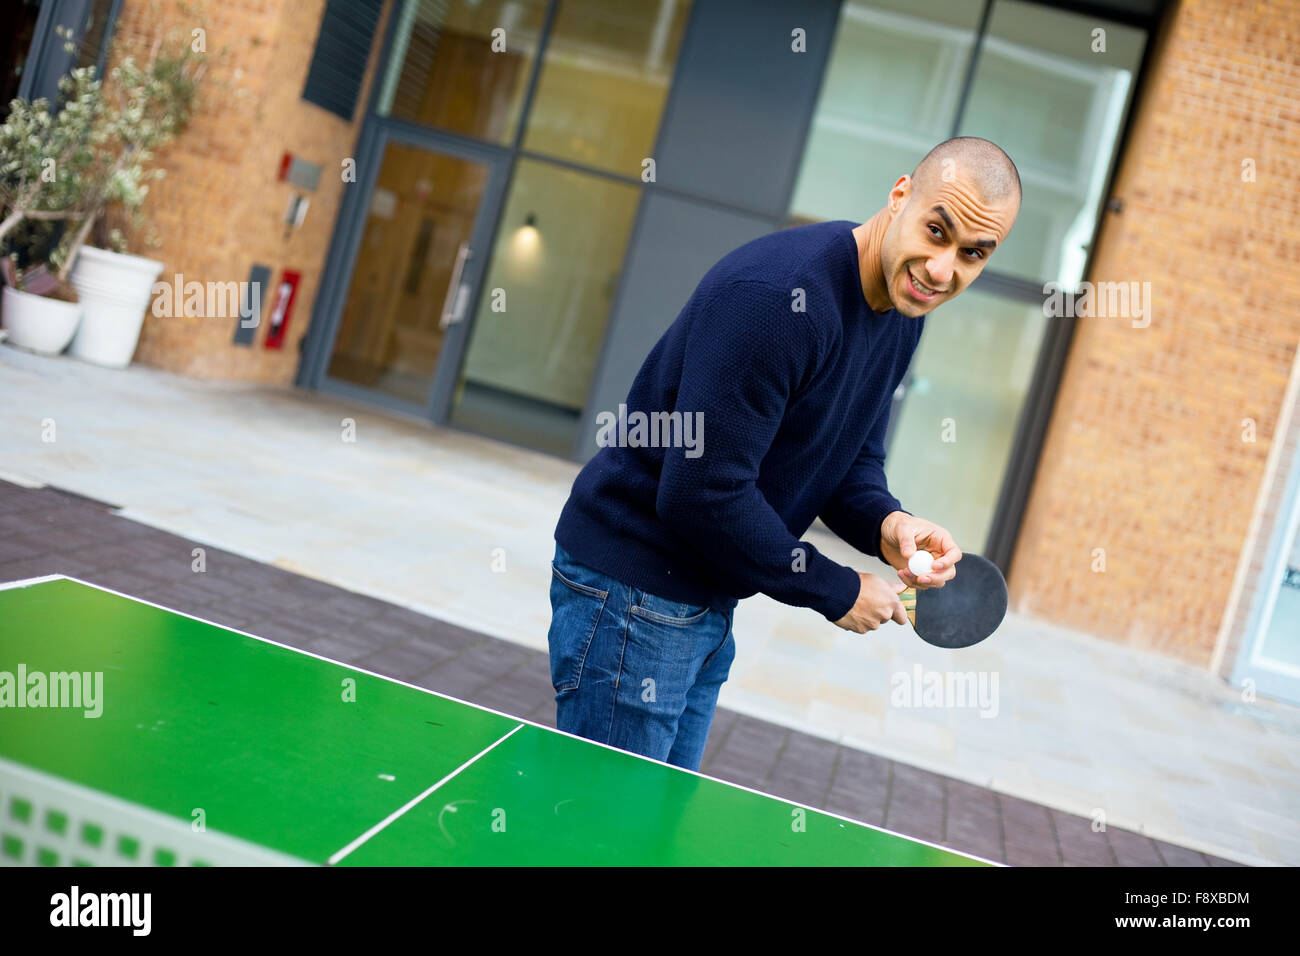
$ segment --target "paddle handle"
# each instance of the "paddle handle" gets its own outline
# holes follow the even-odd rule
[[[916,603],[917,593],[915,588],[909,587],[899,593],[899,597],[909,621],[914,629],[916,621]]]

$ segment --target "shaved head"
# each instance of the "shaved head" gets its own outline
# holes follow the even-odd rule
[[[912,178],[918,188],[928,194],[943,182],[952,182],[956,178],[972,187],[983,201],[992,204],[1000,204],[1012,200],[1019,205],[1022,193],[1018,171],[1009,156],[997,145],[985,139],[974,137],[955,137],[934,147],[921,161],[912,173]]]
[[[911,175],[901,175],[890,190],[887,205],[859,229],[864,292],[868,304],[878,312],[893,307],[903,316],[920,317],[962,292],[981,273],[994,251],[1004,243],[1021,206],[1021,184],[1015,165],[1003,150],[984,138],[958,137],[938,144],[922,159]]]

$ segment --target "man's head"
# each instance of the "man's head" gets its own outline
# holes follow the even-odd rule
[[[903,315],[914,317],[928,313],[966,288],[980,274],[994,249],[1006,239],[1020,208],[1021,188],[1018,172],[1008,155],[990,141],[973,137],[958,137],[939,144],[923,158],[911,175],[900,177],[889,194],[889,223],[881,242],[881,265],[885,288],[894,307]]]

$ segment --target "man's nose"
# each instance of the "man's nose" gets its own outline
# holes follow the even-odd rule
[[[930,258],[926,261],[926,271],[935,286],[946,288],[951,282],[953,276],[955,260],[955,253],[950,249],[941,254]]]

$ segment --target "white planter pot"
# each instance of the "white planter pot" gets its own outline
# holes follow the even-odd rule
[[[70,354],[91,363],[118,368],[127,367],[133,356],[155,281],[163,269],[163,263],[137,256],[120,254],[94,247],[82,246],[68,280],[77,289],[83,312],[82,321],[71,344]]]
[[[66,347],[76,331],[82,314],[81,303],[72,303],[24,292],[5,286],[0,304],[0,322],[9,333],[8,341],[14,345],[40,354],[57,355]]]

